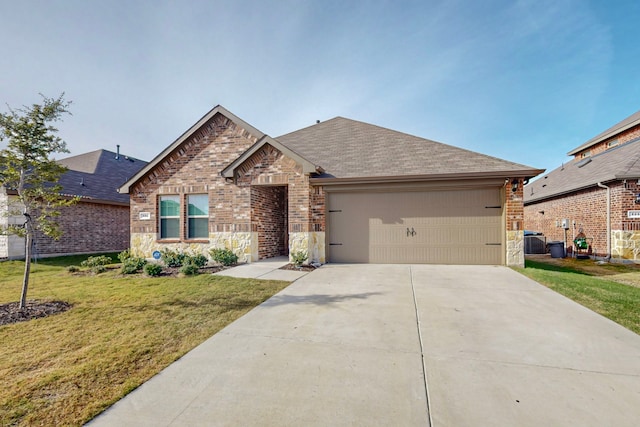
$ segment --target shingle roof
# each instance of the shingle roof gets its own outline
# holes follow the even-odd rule
[[[67,195],[79,196],[83,199],[91,199],[96,201],[129,204],[129,195],[118,193],[117,189],[125,182],[139,171],[147,162],[109,151],[103,149],[59,160],[57,161],[70,169],[62,175],[59,184],[63,186],[63,193]]]
[[[542,171],[523,165],[381,127],[340,117],[336,118],[275,138],[281,143],[323,169],[326,177],[341,178],[407,176],[426,175],[468,174],[494,172],[516,173],[535,176]]]
[[[640,124],[640,110],[601,133],[580,146],[567,153],[569,155],[573,155],[609,138],[630,128],[639,124]]]
[[[617,179],[640,179],[640,138],[638,140],[621,145],[596,155],[580,160],[576,159],[556,169],[525,186],[524,193],[525,204],[572,192]]]

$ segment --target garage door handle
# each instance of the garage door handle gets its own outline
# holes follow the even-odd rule
[[[485,245],[500,246],[501,246],[501,243],[485,243]]]
[[[406,233],[408,238],[410,236],[415,236],[417,233],[412,226],[411,230],[407,227]]]
[[[340,246],[344,244],[340,243],[331,243],[328,245],[333,246],[337,246],[341,245]]]

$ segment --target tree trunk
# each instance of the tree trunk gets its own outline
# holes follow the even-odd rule
[[[25,266],[23,283],[19,309],[23,309],[26,308],[26,303],[29,280],[31,263],[32,249],[32,232],[31,225],[28,221],[25,225],[27,228],[25,239]]]

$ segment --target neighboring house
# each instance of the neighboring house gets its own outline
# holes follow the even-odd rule
[[[621,261],[640,261],[640,138],[640,110],[568,153],[575,157],[569,162],[525,186],[525,223],[528,230],[544,233],[548,241],[566,241],[567,247],[573,249],[575,237],[582,231],[588,240],[587,252],[591,255]]]
[[[59,240],[54,240],[42,235],[38,234],[34,244],[34,255],[39,257],[119,251],[129,248],[130,239],[129,210],[129,196],[116,191],[120,186],[139,171],[147,162],[121,155],[104,149],[58,160],[69,169],[61,176],[59,183],[63,188],[63,195],[79,196],[79,202],[71,206],[60,208],[61,215],[56,219],[64,234]],[[0,258],[24,258],[24,239],[9,235],[0,235]],[[17,201],[16,193],[0,187],[0,211],[5,213],[0,216],[0,225],[9,223],[20,224],[24,223],[22,216],[7,216],[8,207],[11,203],[15,209]]]
[[[164,248],[205,253],[212,247],[232,249],[245,263],[304,250],[312,262],[424,263],[523,265],[523,181],[543,172],[537,169],[368,124],[339,117],[275,138],[268,136],[218,105],[203,117],[119,189],[131,196],[131,250],[135,255],[150,258],[153,252]]]

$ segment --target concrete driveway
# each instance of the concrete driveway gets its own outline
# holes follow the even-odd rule
[[[505,267],[482,266],[378,265],[327,265],[302,278],[220,332],[123,399],[91,423],[96,426],[182,426],[186,425],[267,426],[542,426],[637,426],[640,419],[640,336],[633,333]]]

